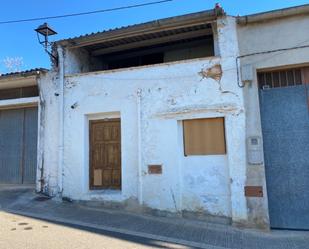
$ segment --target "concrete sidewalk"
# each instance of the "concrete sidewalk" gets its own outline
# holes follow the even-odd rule
[[[278,249],[282,248],[291,249],[309,249],[309,232],[285,231],[281,231],[261,232],[253,230],[235,228],[230,226],[221,225],[176,218],[165,218],[134,214],[119,210],[114,210],[90,207],[76,203],[64,202],[37,198],[38,196],[28,189],[0,189],[0,208],[4,211],[50,221],[67,225],[77,226],[83,229],[94,229],[120,233],[124,234],[186,245],[190,248],[197,248],[220,249],[224,248],[265,249]]]

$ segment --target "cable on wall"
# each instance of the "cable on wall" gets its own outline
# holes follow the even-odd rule
[[[309,48],[309,45],[305,45],[301,46],[298,46],[286,48],[270,50],[266,51],[252,53],[239,56],[236,57],[236,61],[237,77],[237,83],[240,88],[242,88],[246,85],[244,84],[240,84],[240,78],[239,65],[239,61],[242,57],[243,58],[251,56],[266,54],[278,52],[285,52],[285,51],[298,49],[305,48]]]

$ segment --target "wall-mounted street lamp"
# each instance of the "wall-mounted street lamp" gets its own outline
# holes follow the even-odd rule
[[[58,58],[52,54],[50,50],[51,50],[52,43],[48,41],[49,36],[55,35],[58,33],[52,29],[47,23],[45,23],[41,25],[36,29],[35,30],[37,33],[38,40],[41,45],[43,45],[43,46],[45,50],[52,60],[57,64],[58,62]],[[42,37],[45,39],[41,40],[41,38]]]

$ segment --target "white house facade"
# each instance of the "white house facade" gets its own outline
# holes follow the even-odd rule
[[[55,88],[46,90],[45,103],[50,106],[45,110],[45,122],[50,128],[45,127],[44,156],[44,165],[50,165],[44,171],[44,187],[48,192],[76,200],[94,200],[106,202],[118,202],[131,209],[195,216],[235,223],[247,220],[246,196],[238,194],[244,190],[246,172],[245,115],[243,101],[243,89],[230,82],[236,82],[237,78],[235,59],[238,55],[236,19],[225,15],[222,8],[199,13],[156,21],[135,26],[62,41],[56,42],[59,66],[49,74],[49,78],[42,78],[42,84]],[[205,144],[202,136],[209,136],[213,141]]]
[[[149,212],[161,215],[174,215],[236,225],[265,228],[272,227],[306,229],[306,222],[299,221],[300,216],[308,220],[309,197],[302,190],[306,185],[307,168],[305,155],[307,131],[304,101],[295,101],[303,98],[308,77],[309,39],[303,31],[292,29],[297,25],[305,28],[309,22],[307,5],[294,8],[241,17],[227,16],[220,7],[207,11],[150,22],[68,39],[55,42],[53,52],[58,61],[49,72],[44,71],[36,79],[39,90],[38,107],[38,137],[36,171],[36,190],[50,195],[80,201],[95,201],[137,212]],[[297,148],[295,153],[295,139],[298,129],[283,118],[292,115],[302,130],[296,140],[301,141],[303,149]],[[281,197],[295,193],[302,193],[301,197],[293,199],[295,213],[292,209],[286,210],[279,207],[290,200]],[[293,148],[277,146],[284,143],[278,137],[288,137],[282,130],[293,131],[289,140]],[[295,177],[299,183],[298,187],[283,188],[294,184],[290,180]],[[284,162],[278,161],[284,154],[291,155]],[[278,133],[280,123],[288,124]],[[282,101],[285,95],[294,101]],[[291,107],[292,113],[287,113],[287,105]],[[279,105],[278,109],[268,108],[273,105]],[[277,171],[277,165],[286,165]],[[284,217],[293,214],[293,219]]]

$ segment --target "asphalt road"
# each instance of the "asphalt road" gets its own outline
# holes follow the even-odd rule
[[[0,249],[72,249],[94,249],[98,248],[102,249],[109,248],[117,249],[146,248],[168,248],[183,249],[189,247],[144,238],[103,231],[102,230],[86,229],[78,226],[72,227],[62,224],[58,224],[12,214],[0,211]]]

